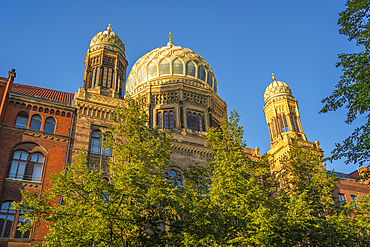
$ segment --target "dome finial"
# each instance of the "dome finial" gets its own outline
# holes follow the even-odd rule
[[[110,22],[109,25],[107,29],[108,32],[111,32],[112,30]]]
[[[272,73],[272,79],[275,83],[276,81],[276,76],[275,78],[274,73]]]
[[[174,46],[173,42],[171,41],[173,37],[171,34],[171,33],[170,31],[168,35],[169,39],[169,43],[168,41],[167,46]]]

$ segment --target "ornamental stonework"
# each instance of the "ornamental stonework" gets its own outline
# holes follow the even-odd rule
[[[199,106],[206,108],[207,106],[207,102],[208,98],[207,96],[203,96],[198,94],[185,91],[184,92],[184,101],[185,101],[189,103],[194,105]]]
[[[151,97],[151,103],[155,105],[168,104],[174,103],[178,103],[179,101],[179,92],[177,91],[167,91],[169,92],[159,93],[153,93]]]

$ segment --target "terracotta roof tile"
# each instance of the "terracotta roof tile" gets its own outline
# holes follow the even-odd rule
[[[72,102],[74,98],[74,94],[60,91],[43,88],[27,85],[16,83],[14,83],[11,90],[11,93],[21,95],[48,100],[55,101],[56,103],[60,103],[64,104],[71,105]]]

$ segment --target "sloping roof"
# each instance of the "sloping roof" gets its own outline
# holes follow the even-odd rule
[[[54,102],[59,103],[70,105],[72,102],[74,98],[74,94],[60,91],[43,88],[27,85],[17,83],[13,83],[11,90],[11,93],[21,95],[37,98],[42,99],[54,101]]]

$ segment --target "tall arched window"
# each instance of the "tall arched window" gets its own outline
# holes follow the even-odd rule
[[[173,73],[176,74],[183,74],[183,64],[180,59],[177,59],[173,61]]]
[[[164,59],[160,62],[159,67],[160,75],[166,74],[170,74],[170,62],[168,60]]]
[[[192,129],[192,115],[189,111],[188,113],[188,128],[191,129]]]
[[[170,111],[169,114],[169,127],[170,129],[174,128],[174,115],[173,111]]]
[[[148,66],[147,69],[148,77],[151,78],[157,76],[158,76],[157,66],[155,62],[151,62]]]
[[[299,131],[298,127],[298,123],[297,118],[295,114],[296,113],[292,113],[290,114],[290,118],[291,122],[293,131],[299,132],[297,131]]]
[[[29,180],[38,182],[41,181],[41,177],[44,163],[44,155],[41,153],[30,153],[24,150],[18,150],[14,152],[9,173],[8,178],[25,180]]]
[[[163,112],[159,111],[157,117],[158,129],[162,129],[163,126],[162,113]]]
[[[172,109],[170,110],[159,110],[157,114],[157,121],[158,129],[170,129],[174,128],[175,124],[174,123],[174,113]],[[162,117],[163,115],[163,119]]]
[[[201,114],[198,114],[198,130],[201,131],[203,130],[202,125],[202,118]]]
[[[203,129],[202,122],[202,114],[200,113],[189,111],[188,114],[188,128],[191,129],[199,131],[202,131]]]
[[[212,82],[212,77],[211,72],[208,71],[207,76],[207,83],[212,89],[213,84],[212,86],[213,83]]]
[[[54,118],[53,117],[49,117],[45,120],[45,124],[44,131],[48,133],[54,133],[55,131],[55,126],[56,122]]]
[[[200,79],[204,81],[205,81],[205,70],[203,66],[201,65],[199,65],[198,70],[198,79]]]
[[[191,61],[189,61],[186,65],[186,75],[189,75],[195,77],[195,66],[193,62]]]
[[[193,113],[193,117],[192,121],[193,121],[192,125],[194,130],[197,130],[198,125],[197,121],[198,123],[197,118],[197,114],[195,113]]]
[[[40,131],[42,122],[42,119],[40,115],[33,115],[31,119],[30,129]]]
[[[91,142],[90,151],[92,154],[97,154],[107,156],[112,156],[112,149],[109,147],[104,146],[107,144],[105,140],[106,140],[106,136],[102,137],[101,133],[98,131],[94,131],[92,134],[92,138]]]
[[[28,115],[27,113],[22,111],[23,112],[19,112],[16,119],[15,127],[26,128],[28,120]]]
[[[280,126],[282,130],[282,134],[284,132],[288,132],[289,130],[285,114],[280,114],[279,117]]]
[[[94,154],[101,154],[101,133],[98,131],[94,131],[92,135],[92,138],[90,152]]]
[[[105,136],[103,136],[102,149],[102,155],[107,156],[112,156],[112,148],[108,146],[108,144],[106,140],[107,140],[107,137]]]
[[[14,237],[15,238],[29,238],[30,234],[30,230],[27,231],[23,233],[19,230],[19,227],[17,227]],[[18,222],[17,226],[20,222],[22,226],[23,225],[26,223],[27,223],[24,218],[23,216],[24,215],[20,213],[19,215]]]
[[[0,212],[0,237],[9,238],[10,236],[11,230],[15,215],[15,211],[13,210],[11,210],[12,202],[8,201],[7,202],[3,202],[1,205]]]
[[[168,129],[168,113],[166,110],[163,115],[164,117],[164,129]]]

